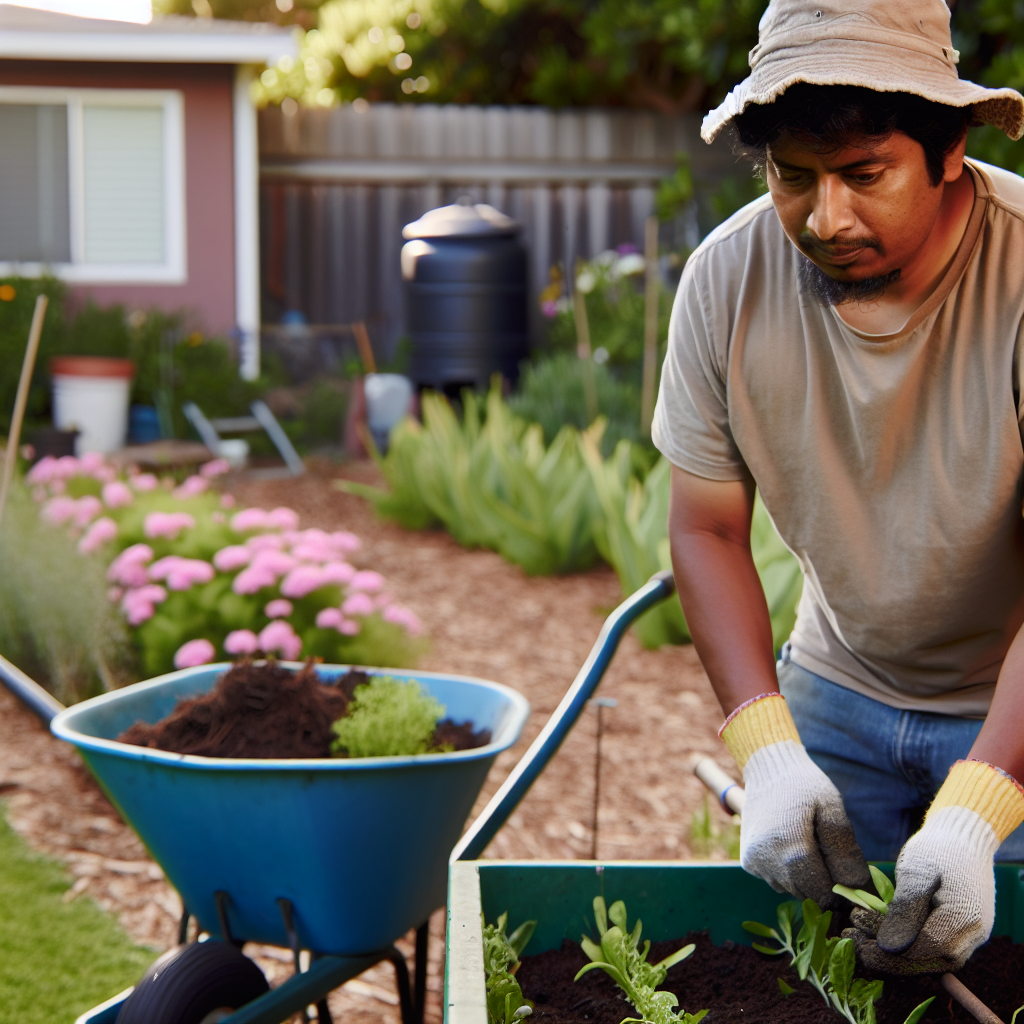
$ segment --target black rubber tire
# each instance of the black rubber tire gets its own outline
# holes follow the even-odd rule
[[[210,940],[176,947],[158,958],[147,970],[119,1011],[115,1024],[199,1024],[206,1015],[219,1008],[237,1009],[268,991],[269,986],[260,968],[234,946],[221,941]]]

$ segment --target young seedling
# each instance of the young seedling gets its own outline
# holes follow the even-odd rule
[[[664,982],[668,969],[688,957],[696,948],[693,944],[685,946],[656,964],[647,963],[651,942],[647,939],[639,949],[642,923],[638,918],[632,930],[628,929],[626,906],[620,900],[607,909],[603,897],[597,896],[593,903],[595,921],[599,934],[599,943],[583,936],[581,946],[591,962],[580,970],[574,980],[594,969],[602,969],[612,978],[639,1014],[638,1018],[626,1018],[621,1024],[698,1024],[709,1011],[704,1009],[695,1014],[675,1012],[680,1000],[672,993],[656,989]]]
[[[862,889],[854,889],[838,884],[833,887],[833,891],[849,900],[862,908],[875,911],[884,916],[887,913],[894,894],[894,886],[890,879],[879,869],[873,865],[869,865],[869,870],[877,891],[878,895]]]
[[[813,900],[808,899],[799,907],[793,900],[782,904],[777,909],[778,929],[753,921],[744,921],[742,927],[753,934],[779,942],[779,949],[754,942],[753,948],[770,955],[789,954],[791,963],[801,980],[810,982],[822,996],[825,1002],[851,1024],[875,1024],[876,1018],[874,1005],[882,995],[883,983],[854,978],[855,962],[855,948],[852,940],[826,937],[831,921],[831,912],[823,913]],[[933,997],[916,1007],[906,1019],[905,1024],[917,1024],[932,1001]],[[780,977],[778,986],[785,996],[791,994],[794,990]],[[798,912],[802,917],[802,927],[794,934]]]
[[[532,1014],[532,1006],[524,997],[519,984],[514,976],[520,964],[519,956],[531,937],[536,925],[536,921],[523,922],[510,936],[506,934],[507,913],[501,915],[495,925],[489,925],[483,920],[483,945],[487,1000],[488,1024],[513,1024]]]

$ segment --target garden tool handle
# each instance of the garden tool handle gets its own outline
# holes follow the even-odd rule
[[[604,674],[626,630],[643,612],[675,593],[675,584],[670,570],[656,574],[642,587],[620,604],[607,618],[587,659],[560,703],[532,744],[484,810],[463,836],[452,852],[450,862],[476,859],[507,820],[540,773],[552,758],[586,706]]]
[[[14,664],[0,655],[0,681],[47,725],[65,706]]]
[[[703,757],[693,763],[694,774],[717,796],[725,809],[741,816],[744,804],[745,793],[741,785],[735,782],[710,757]],[[1004,1024],[1004,1022],[958,979],[952,973],[944,973],[941,977],[941,983],[945,991],[950,995],[981,1024]]]

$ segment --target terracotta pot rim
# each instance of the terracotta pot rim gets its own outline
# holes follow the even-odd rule
[[[131,379],[134,375],[134,365],[130,360],[117,358],[96,356],[57,356],[49,359],[49,369],[51,376],[111,378]]]

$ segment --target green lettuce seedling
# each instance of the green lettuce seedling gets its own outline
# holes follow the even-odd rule
[[[519,984],[514,975],[520,964],[519,957],[532,935],[537,921],[525,921],[509,937],[506,933],[507,913],[503,913],[499,918],[496,925],[488,925],[482,918],[484,963],[486,982],[488,1024],[513,1024],[532,1014],[532,1005],[524,997]]]
[[[873,865],[869,865],[869,870],[879,895],[860,889],[854,889],[838,884],[833,887],[833,892],[843,896],[855,904],[869,910],[875,911],[883,915],[887,913],[894,894],[894,886],[890,879],[879,869]]]
[[[790,954],[790,965],[795,968],[800,979],[814,985],[826,1003],[851,1024],[876,1024],[875,1004],[882,996],[883,982],[855,978],[855,945],[849,938],[826,937],[831,921],[831,912],[822,913],[816,902],[807,898],[799,907],[793,900],[782,904],[777,909],[778,930],[754,921],[743,921],[742,927],[753,934],[778,941],[780,949],[753,942],[753,948],[769,955]],[[906,1019],[905,1024],[916,1024],[935,997],[931,997],[916,1007]],[[888,879],[872,867],[873,879],[880,892],[888,892],[891,899],[892,888]],[[779,987],[785,996],[791,994],[794,990],[780,978]],[[802,927],[794,934],[798,913],[802,916]],[[887,891],[875,875],[876,871],[888,885]],[[859,897],[874,895],[858,890]],[[858,901],[860,905],[873,909],[867,902]],[[837,892],[844,887],[835,886]]]
[[[437,723],[445,714],[445,707],[433,697],[415,680],[404,682],[389,676],[376,676],[368,683],[356,688],[346,716],[333,723],[332,729],[338,738],[331,744],[334,756],[363,757],[413,755],[430,752]]]
[[[647,963],[647,958],[651,945],[650,940],[645,940],[642,951],[639,947],[642,925],[638,918],[632,931],[628,928],[625,904],[619,900],[606,909],[604,898],[599,896],[593,902],[595,920],[599,934],[599,944],[584,935],[580,946],[591,961],[579,971],[574,980],[594,969],[604,970],[615,982],[639,1014],[639,1018],[626,1018],[621,1024],[698,1024],[709,1011],[705,1009],[694,1014],[674,1012],[680,1001],[673,993],[656,989],[664,982],[668,969],[688,957],[695,949],[693,943],[685,946],[656,964]]]

